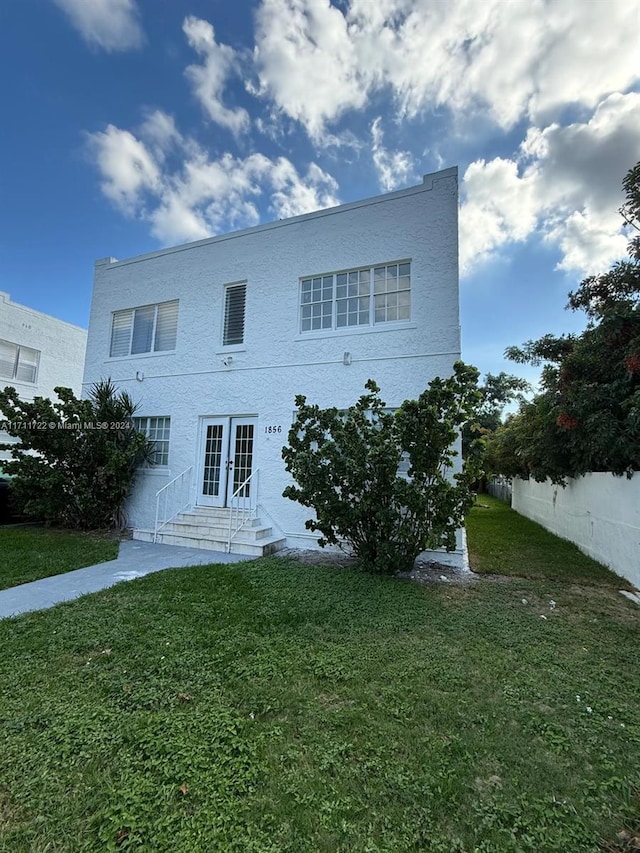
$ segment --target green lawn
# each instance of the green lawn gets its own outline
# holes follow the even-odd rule
[[[640,630],[638,609],[613,590],[546,580],[481,581],[468,587],[445,584],[429,587],[329,568],[312,569],[284,559],[270,558],[250,563],[168,570],[44,612],[0,622],[0,851],[38,853],[120,850],[243,853],[457,853],[595,853],[637,815],[640,759],[640,703],[637,653]]]
[[[23,527],[0,527],[0,590],[43,578],[117,558],[118,543],[98,536],[82,533],[44,529],[31,526]]]
[[[616,589],[632,589],[632,585],[583,553],[573,544],[550,533],[545,528],[510,509],[507,504],[482,493],[478,496],[476,503],[467,519],[467,529],[471,567],[475,572],[572,582],[578,581],[582,584],[607,586]]]

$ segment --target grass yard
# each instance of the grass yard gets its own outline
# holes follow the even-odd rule
[[[81,568],[117,558],[119,543],[89,534],[25,526],[23,527],[0,527],[0,590],[46,577]]]
[[[506,504],[488,495],[483,494],[478,496],[476,503],[467,519],[467,528],[470,563],[475,572],[579,583],[610,587],[614,589],[633,589],[632,585],[580,551],[573,543],[557,537],[538,524],[515,512]]]
[[[331,568],[312,569],[285,559],[269,558],[251,563],[164,571],[41,613],[0,621],[0,782],[0,852],[25,853],[123,850],[224,853],[419,853],[585,853],[633,848],[607,846],[637,816],[640,781],[640,702],[637,649],[640,630],[638,609],[615,591],[544,579],[428,587]]]

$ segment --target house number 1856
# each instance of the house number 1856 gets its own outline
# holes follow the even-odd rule
[[[264,432],[268,434],[281,433],[282,433],[282,426],[280,425],[269,425],[264,427]]]

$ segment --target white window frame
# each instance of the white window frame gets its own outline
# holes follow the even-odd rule
[[[298,316],[298,328],[301,337],[334,332],[340,333],[367,330],[393,323],[405,324],[411,322],[411,259],[405,259],[316,275],[301,277],[299,281]],[[319,325],[314,328],[313,321],[318,321]]]
[[[167,468],[169,464],[170,436],[171,426],[171,417],[166,416],[133,416],[133,422],[134,428],[139,432],[143,432],[155,445],[151,462],[154,468]],[[162,430],[163,438],[157,438],[158,430]],[[161,425],[158,422],[160,421],[166,422]]]
[[[176,352],[179,309],[179,300],[169,300],[164,302],[133,307],[112,312],[110,344],[110,358],[129,358],[152,354]],[[133,353],[132,348],[135,328],[136,312],[153,309],[153,323],[150,336],[150,348]],[[158,322],[158,311],[165,306],[175,306],[175,329],[171,330],[173,335],[173,348],[157,348]],[[127,353],[114,353],[114,330],[119,321],[122,325],[122,329],[126,330],[127,321],[129,326],[128,333]]]
[[[27,384],[37,384],[41,352],[33,347],[29,347],[12,342],[5,339],[0,339],[0,344],[6,347],[13,349],[12,367],[9,373],[0,373],[0,380],[7,380]],[[27,379],[23,378],[19,375],[20,371],[25,369],[31,369],[33,372],[33,378]],[[27,351],[33,355],[33,361],[29,362],[25,364],[24,359],[21,360],[21,355],[26,355]]]

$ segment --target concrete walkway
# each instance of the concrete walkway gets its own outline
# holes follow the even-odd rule
[[[101,590],[120,582],[129,580],[171,567],[182,567],[214,563],[232,563],[255,559],[246,556],[207,550],[148,543],[130,540],[121,542],[117,559],[66,573],[42,579],[0,591],[0,619],[31,611],[49,608],[61,602],[75,599],[83,595]]]

